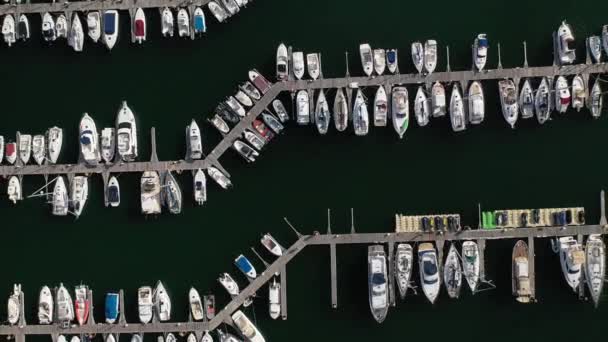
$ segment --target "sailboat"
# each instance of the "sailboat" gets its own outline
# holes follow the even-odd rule
[[[422,73],[424,65],[424,48],[421,42],[415,42],[411,44],[411,51],[412,61],[416,69],[419,73]]]
[[[133,26],[132,26],[135,42],[142,44],[146,40],[147,30],[146,19],[144,10],[141,8],[137,8],[134,19]]]
[[[68,45],[72,47],[74,51],[79,52],[83,51],[84,39],[85,41],[83,28],[78,13],[74,13],[73,18],[72,16],[72,21],[68,35]]]
[[[161,32],[164,37],[173,37],[174,33],[174,17],[172,11],[167,7],[166,7],[162,10],[161,17]]]
[[[179,37],[189,37],[190,35],[190,21],[188,13],[186,9],[182,8],[180,8],[177,15],[177,25]]]
[[[277,319],[279,316],[281,311],[280,308],[280,283],[277,283],[276,278],[273,278],[273,282],[269,286],[269,314],[272,319]]]
[[[564,21],[563,20],[558,29],[557,34],[557,47],[559,59],[560,64],[572,64],[576,57],[576,52],[574,46],[574,37],[571,26]]]
[[[56,126],[49,129],[46,134],[48,160],[54,165],[57,161],[62,147],[62,129]]]
[[[462,131],[466,129],[466,122],[465,118],[463,102],[460,90],[457,84],[454,84],[452,89],[450,103],[450,113],[451,125],[454,132]]]
[[[8,183],[7,190],[8,199],[15,204],[18,200],[22,200],[22,192],[21,183],[18,177],[16,176],[11,176]]]
[[[143,286],[138,289],[138,314],[140,322],[144,324],[151,322],[153,315],[153,305],[154,307],[152,287],[148,286]]]
[[[366,43],[362,44],[361,43],[359,48],[361,61],[364,72],[368,77],[372,75],[373,69],[373,63],[372,50],[370,45]]]
[[[42,23],[42,35],[44,40],[48,42],[52,42],[56,40],[57,36],[56,37],[55,23],[54,19],[50,13],[46,12],[43,16]]]
[[[208,4],[208,7],[218,22],[222,23],[223,22],[227,19],[229,15],[228,14],[224,8],[214,1],[210,1]]]
[[[307,67],[308,73],[311,79],[316,80],[320,75],[320,67],[319,54],[317,53],[311,53],[306,55]]]
[[[181,213],[182,205],[182,195],[181,190],[178,183],[174,177],[171,171],[167,171],[165,174],[163,187],[162,188],[162,195],[165,205],[169,210],[170,214],[177,214]]]
[[[192,317],[195,321],[199,321],[203,319],[204,317],[204,312],[203,305],[201,299],[201,298],[197,290],[193,287],[191,287],[189,291],[189,296],[190,312],[192,316]]]
[[[162,282],[158,280],[156,287],[154,291],[153,298],[154,305],[155,305],[157,310],[159,321],[164,322],[170,320],[171,316],[171,301],[167,291]]]
[[[514,245],[512,256],[512,292],[518,302],[523,303],[529,303],[532,299],[532,295],[530,287],[529,264],[528,251],[528,247],[524,240],[520,240]]]
[[[226,190],[232,187],[232,183],[229,178],[225,175],[218,169],[212,166],[211,166],[207,168],[207,172],[210,177],[221,187]]]
[[[565,113],[570,105],[571,101],[571,95],[568,83],[564,76],[559,76],[556,81],[555,86],[555,107],[558,113]]]
[[[473,81],[469,87],[468,93],[469,115],[469,122],[472,124],[480,124],[484,120],[485,116],[485,100],[484,96],[483,89],[479,81]]]
[[[55,27],[56,33],[57,38],[67,38],[67,19],[64,14],[59,14],[56,19],[55,23]]]
[[[580,112],[580,110],[584,107],[587,100],[586,90],[585,83],[581,75],[577,75],[573,78],[572,85],[572,107]]]
[[[76,218],[80,216],[83,210],[87,200],[88,196],[88,180],[86,176],[75,176],[72,181],[70,185],[71,191],[71,199],[70,203],[72,204],[73,213]]]
[[[462,259],[463,265],[464,275],[471,290],[473,294],[477,291],[477,288],[479,280],[480,265],[478,244],[473,241],[464,241],[462,247]]]
[[[282,43],[277,47],[276,62],[276,74],[277,80],[282,81],[287,79],[289,74],[288,52],[286,45]]]
[[[601,45],[602,45],[601,38],[598,36],[590,36],[588,39],[588,44],[589,54],[591,55],[592,59],[595,63],[600,63],[601,61],[602,48]]]
[[[118,38],[119,24],[119,13],[115,10],[106,10],[103,15],[103,29],[102,40],[108,49],[112,50],[116,43]]]
[[[387,50],[386,55],[387,62],[386,62],[389,72],[393,74],[397,71],[398,67],[398,50],[396,49],[391,49]]]
[[[515,127],[515,124],[518,118],[518,98],[515,85],[513,81],[509,79],[506,79],[499,81],[499,95],[501,102],[503,116],[506,122],[513,128]]]
[[[486,65],[487,57],[487,53],[489,44],[486,33],[481,33],[475,38],[473,46],[473,62],[475,67],[478,71],[482,71]]]
[[[30,38],[30,30],[29,21],[26,15],[25,14],[21,14],[18,19],[17,30],[17,39],[20,40],[25,41]]]
[[[206,182],[206,178],[204,172],[199,168],[194,175],[194,198],[195,202],[199,205],[203,205],[207,199]]]
[[[143,173],[140,184],[140,191],[141,205],[142,213],[146,215],[155,214],[161,214],[161,192],[160,177],[156,171],[147,171]]]
[[[235,264],[240,271],[247,276],[248,279],[252,280],[256,278],[257,277],[257,273],[254,267],[250,261],[245,256],[241,254],[234,261]]]
[[[282,123],[284,123],[289,120],[289,115],[284,105],[281,100],[277,99],[276,99],[272,101],[272,106],[277,116]]]
[[[356,96],[353,108],[353,123],[355,134],[358,136],[363,136],[368,134],[369,130],[369,116],[366,102],[364,98],[361,90],[359,89]]]
[[[39,293],[38,308],[38,320],[40,324],[47,325],[53,323],[54,306],[53,297],[50,290],[48,286],[44,285],[41,289]]]
[[[21,310],[21,284],[14,284],[12,293],[9,297],[7,307],[8,317],[8,321],[10,325],[15,325],[19,321]]]
[[[370,309],[374,318],[378,323],[382,323],[385,319],[387,315],[389,306],[387,273],[387,260],[383,245],[373,245],[368,247],[368,275],[369,301]]]
[[[439,117],[444,116],[447,112],[445,89],[440,82],[435,82],[432,87],[431,94],[432,113],[433,117]]]
[[[188,150],[188,157],[191,159],[200,159],[202,156],[202,144],[201,133],[199,127],[193,118],[190,125],[186,127],[187,138]]]
[[[75,314],[77,322],[81,326],[87,323],[88,318],[90,309],[90,299],[88,298],[88,294],[89,288],[85,285],[79,285],[75,287],[75,299],[74,303],[75,307]]]
[[[380,85],[377,90],[375,95],[374,102],[374,113],[373,111],[374,119],[374,126],[387,126],[388,108],[388,100],[386,92],[384,86]]]
[[[585,250],[586,255],[585,262],[585,277],[587,285],[596,309],[599,304],[600,297],[602,293],[605,276],[606,258],[605,245],[602,239],[601,235],[589,235]]]
[[[321,89],[317,101],[315,111],[315,124],[319,133],[323,135],[327,133],[329,126],[331,117],[331,113],[329,112],[329,108],[328,103],[326,100],[325,94],[323,89]]]
[[[93,42],[97,43],[101,37],[101,15],[99,11],[92,11],[87,13],[87,33]]]
[[[67,322],[71,322],[74,318],[74,308],[71,295],[65,286],[61,282],[56,294],[57,316],[57,321],[60,323]]]
[[[98,134],[95,123],[92,118],[85,112],[80,122],[79,131],[80,151],[82,157],[87,165],[96,166],[101,159],[99,148]]]
[[[54,188],[52,196],[52,214],[58,216],[66,216],[68,213],[69,203],[68,196],[68,192],[66,187],[62,176],[58,176],[56,182],[55,180]]]
[[[374,69],[377,75],[382,75],[384,72],[386,68],[386,53],[384,49],[374,49],[373,52],[373,57]]]
[[[45,159],[46,150],[45,139],[44,135],[36,135],[33,137],[32,144],[32,151],[33,157],[35,161],[38,165],[42,165],[42,164],[46,158]]]
[[[438,55],[437,44],[436,40],[427,40],[424,45],[424,66],[427,73],[430,74],[435,70],[437,63]]]
[[[295,77],[299,80],[304,76],[305,72],[304,54],[300,51],[297,51],[292,53],[292,57],[293,71]]]
[[[420,279],[424,293],[428,300],[433,304],[438,296],[440,288],[440,284],[439,267],[436,250],[431,243],[421,243],[418,248],[418,255],[419,263]]]
[[[573,237],[568,236],[559,238],[559,252],[561,268],[565,279],[568,285],[576,292],[578,289],[579,284],[581,280],[582,265],[584,261],[585,256],[581,246]]]
[[[101,154],[102,158],[106,163],[110,163],[113,161],[116,148],[115,143],[116,139],[115,136],[115,128],[103,128],[101,134]]]
[[[29,161],[31,157],[32,143],[32,136],[27,134],[20,134],[18,143],[19,149],[19,157],[23,164],[27,164]]]
[[[443,272],[444,279],[444,283],[447,291],[450,298],[457,299],[459,296],[462,283],[462,269],[458,255],[454,243],[452,243],[449,250],[448,255],[447,255]]]
[[[296,121],[298,125],[306,125],[310,123],[310,105],[308,92],[305,90],[301,90],[297,93],[296,100],[296,111],[297,115],[296,117]]]
[[[336,96],[334,100],[334,106],[333,111],[334,121],[335,127],[337,131],[341,132],[345,131],[348,125],[349,108],[347,100],[345,96],[342,88],[338,88],[336,92]]]
[[[5,43],[10,47],[12,44],[16,42],[15,20],[11,13],[4,16],[2,27],[2,32]]]
[[[550,101],[550,91],[547,79],[546,77],[543,77],[540,85],[537,91],[535,98],[535,108],[537,119],[540,124],[544,124],[550,117],[551,110]]]
[[[391,98],[392,106],[392,118],[393,126],[398,135],[401,140],[409,126],[409,104],[408,93],[407,88],[403,87],[394,87],[392,90],[392,100]]]
[[[398,244],[395,254],[395,274],[400,297],[404,299],[410,286],[410,280],[412,272],[413,260],[413,250],[410,244]]]
[[[120,188],[119,183],[116,177],[112,176],[108,182],[108,189],[107,187],[108,194],[107,192],[108,204],[112,207],[118,207],[120,204]]]
[[[415,100],[414,111],[418,125],[421,127],[428,125],[431,110],[430,105],[425,92],[422,86],[419,86],[417,92]]]
[[[519,105],[521,112],[521,117],[524,119],[530,118],[534,116],[535,98],[534,100],[533,90],[530,83],[529,79],[526,78],[520,92],[519,101]]]
[[[601,116],[603,101],[602,92],[598,77],[595,79],[594,84],[591,90],[588,104],[592,115],[595,118],[599,118],[600,114]]]

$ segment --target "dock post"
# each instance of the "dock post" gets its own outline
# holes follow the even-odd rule
[[[133,44],[136,42],[134,25],[135,23],[135,15],[136,9],[134,8],[129,8],[128,12],[130,17],[130,29],[131,43]],[[192,15],[192,13],[189,14]]]
[[[322,62],[321,57],[321,53],[318,53],[319,67],[319,78],[322,79],[323,79]]]
[[[605,195],[604,190],[601,190],[600,201],[600,210],[601,214],[600,219],[600,225],[605,226],[608,224],[606,217],[605,210],[606,207],[605,202]]]
[[[109,205],[108,194],[108,185],[110,174],[108,171],[104,171],[103,173],[102,171],[102,177],[104,193],[104,201],[105,207],[108,207]]]
[[[281,316],[283,320],[287,319],[287,282],[286,267],[284,264],[281,268],[280,280],[281,284]]]
[[[338,307],[337,298],[337,258],[336,243],[330,243],[330,254],[331,286],[331,294],[332,308],[335,309]]]
[[[470,114],[468,109],[469,107],[469,100],[468,95],[467,96],[463,96],[463,105],[462,107],[465,119],[465,123],[466,122],[470,120],[469,116]],[[463,79],[459,82],[462,90],[462,94],[468,94],[467,92],[468,86],[468,80],[464,79]]]
[[[586,55],[585,64],[592,64],[591,56],[590,55],[590,51],[589,38],[586,38],[586,50],[585,48]]]
[[[531,234],[528,237],[528,252],[529,272],[530,288],[532,299],[534,300],[536,299],[535,290],[535,259],[534,242],[534,238]]]
[[[580,272],[580,276],[578,290],[578,296],[580,300],[584,300],[585,298],[585,272]],[[584,236],[581,234],[577,234],[577,241],[581,247],[582,248],[584,240]]]
[[[18,325],[21,328],[25,327],[27,325],[25,317],[25,312],[24,297],[24,293],[21,289],[20,294],[20,311]],[[23,341],[25,341],[25,335],[21,335],[23,336]]]
[[[151,127],[151,158],[150,158],[152,162],[158,162],[158,158],[157,153],[156,146],[155,127]]]
[[[355,209],[351,208],[351,234],[355,234],[356,233],[355,229],[354,220],[354,210]]]
[[[25,334],[22,332],[21,332],[15,335],[15,342],[25,342]]]
[[[450,61],[450,54],[449,45],[446,45],[446,60],[447,58],[446,65],[446,70],[447,72],[451,72]]]
[[[346,51],[345,54],[345,64],[346,70],[345,75],[347,78],[350,77],[349,68],[348,51]]]
[[[124,297],[124,290],[120,288],[119,293],[119,305],[120,309],[119,314],[120,315],[119,320],[119,324],[125,326],[126,326],[127,323],[126,318],[126,311]]]
[[[527,42],[525,41],[523,41],[524,58],[524,62],[523,64],[524,68],[528,68],[527,51]]]
[[[307,89],[309,101],[309,108],[315,108],[314,93],[314,89],[310,88]],[[314,111],[309,111],[309,115],[310,121],[311,124],[315,124],[315,115]]]
[[[289,82],[293,81],[295,77],[294,78],[293,68],[293,64],[292,53],[293,49],[292,46],[289,46],[288,49],[288,57],[287,55],[288,61],[288,69],[289,67],[287,78]]]
[[[486,281],[485,272],[485,254],[486,240],[484,239],[479,239],[481,240],[477,240],[477,243],[479,251],[479,260],[480,264],[479,269],[479,278],[481,282],[482,282]]]
[[[92,290],[88,290],[87,299],[89,303],[89,311],[88,318],[86,324],[89,325],[95,325],[94,312],[93,307],[94,309],[93,300],[93,292]]]
[[[442,237],[441,239],[437,239],[436,241],[438,256],[438,262],[439,276],[442,277],[443,271],[442,267],[443,265],[443,253],[445,240]]]
[[[394,241],[390,236],[388,239],[388,267],[389,289],[389,302],[392,307],[396,306],[395,293],[395,284],[394,282],[395,278],[394,271],[395,267],[394,262]]]
[[[195,40],[196,36],[196,35],[194,27],[194,19],[195,5],[191,4],[193,3],[192,0],[189,0],[188,3],[189,3],[187,7],[190,15],[190,36],[191,40]]]
[[[283,218],[287,225],[294,231],[298,238],[301,238],[302,236],[302,234],[288,221],[286,217]]]
[[[497,69],[502,69],[503,67],[502,68],[501,55],[501,49],[500,42],[497,43],[498,51],[498,64]]]

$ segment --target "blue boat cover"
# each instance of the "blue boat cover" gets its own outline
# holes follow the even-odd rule
[[[117,293],[109,293],[106,295],[105,306],[105,313],[106,319],[116,319],[118,316],[118,305],[119,297]]]
[[[116,16],[115,13],[105,13],[104,16],[104,22],[103,20],[104,26],[104,33],[110,35],[115,33]]]
[[[85,131],[81,134],[80,141],[82,144],[87,145],[91,144],[90,134],[91,136],[92,134],[92,132],[88,130],[86,131]]]
[[[110,186],[108,190],[108,200],[111,202],[117,202],[120,200],[120,196],[119,189],[115,186]]]
[[[488,47],[488,40],[486,39],[479,39],[478,41],[478,45],[481,47]]]
[[[383,274],[381,273],[376,273],[372,275],[371,283],[374,285],[381,285],[386,283],[386,280]]]
[[[253,267],[249,261],[245,256],[241,255],[235,261],[236,266],[243,272],[246,273],[250,272],[253,268]]]
[[[393,51],[389,51],[387,54],[387,59],[390,64],[394,63],[396,59],[396,53]]]
[[[194,27],[196,31],[205,31],[205,25],[204,18],[201,16],[195,16],[194,19]]]

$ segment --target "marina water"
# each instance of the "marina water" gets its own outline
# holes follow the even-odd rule
[[[236,153],[226,153],[221,162],[231,173],[235,188],[225,192],[209,181],[209,200],[202,209],[193,206],[190,174],[177,175],[185,194],[182,215],[145,218],[139,214],[139,175],[121,175],[122,203],[118,209],[104,208],[101,177],[91,179],[89,202],[80,219],[52,217],[41,199],[25,200],[13,208],[6,200],[0,201],[3,222],[5,269],[1,287],[8,296],[14,282],[23,283],[28,322],[34,322],[39,287],[63,282],[71,288],[83,281],[94,290],[96,317],[103,316],[103,293],[124,288],[127,293],[127,318],[136,321],[136,288],[163,279],[173,297],[175,321],[187,319],[187,291],[190,286],[217,294],[219,306],[229,300],[215,279],[221,271],[237,274],[231,261],[257,243],[262,232],[269,231],[286,246],[296,238],[281,219],[285,215],[303,232],[326,230],[325,207],[333,208],[333,232],[350,230],[349,208],[354,206],[357,231],[392,232],[394,213],[460,212],[465,223],[477,226],[477,202],[487,209],[574,206],[586,206],[588,223],[597,221],[599,189],[608,188],[608,166],[604,149],[608,124],[605,117],[593,121],[588,112],[553,115],[553,120],[540,127],[535,120],[520,121],[512,131],[501,117],[496,82],[485,82],[486,120],[458,135],[451,132],[448,118],[432,120],[426,128],[411,127],[404,140],[399,142],[391,128],[372,128],[368,137],[356,137],[350,132],[319,137],[314,127],[288,126],[285,134],[274,141],[255,164],[245,165]],[[413,72],[408,47],[412,41],[437,38],[440,48],[438,71],[445,69],[445,44],[450,44],[452,70],[470,69],[470,45],[477,32],[487,32],[491,46],[488,66],[497,65],[496,43],[501,42],[503,66],[518,66],[523,62],[522,41],[527,40],[529,65],[551,65],[551,33],[564,18],[574,27],[579,61],[584,61],[584,37],[597,33],[608,20],[608,2],[592,1],[437,2],[433,4],[383,0],[373,2],[256,0],[247,11],[221,26],[208,15],[209,33],[201,40],[161,39],[158,12],[148,10],[149,36],[144,46],[134,46],[127,40],[128,15],[121,13],[121,38],[112,52],[86,41],[84,54],[76,55],[62,40],[47,48],[40,37],[40,18],[31,16],[32,40],[0,51],[3,84],[2,133],[6,137],[16,131],[39,135],[54,124],[64,128],[64,145],[60,162],[77,161],[77,125],[83,112],[91,113],[100,128],[111,125],[122,100],[127,100],[137,116],[140,134],[140,159],[149,157],[149,128],[156,125],[160,159],[182,158],[185,152],[184,128],[193,117],[202,123],[219,101],[236,90],[252,66],[272,77],[276,47],[282,41],[308,52],[322,52],[325,78],[344,75],[344,51],[350,51],[350,74],[361,74],[357,45],[367,41],[374,47],[401,49],[400,71]],[[381,326],[374,322],[369,313],[366,278],[366,249],[363,245],[338,247],[338,310],[330,309],[329,252],[326,248],[310,248],[288,265],[288,321],[271,321],[267,314],[267,290],[259,291],[254,313],[247,311],[269,341],[416,339],[441,340],[448,338],[507,341],[514,338],[566,340],[581,336],[600,336],[607,302],[594,311],[590,303],[580,303],[564,282],[557,260],[546,240],[536,242],[537,305],[517,306],[510,293],[511,241],[487,243],[486,272],[499,288],[472,296],[465,292],[457,302],[448,299],[444,291],[433,307],[420,295],[398,303]],[[220,138],[207,124],[201,125],[207,152]],[[24,194],[29,194],[43,184],[43,177],[25,177]]]

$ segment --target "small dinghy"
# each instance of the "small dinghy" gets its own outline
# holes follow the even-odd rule
[[[20,40],[25,41],[30,38],[30,30],[29,21],[26,15],[22,13],[19,17],[17,27],[17,39]]]
[[[55,22],[51,14],[47,12],[43,15],[42,26],[42,35],[44,40],[48,42],[52,42],[56,40],[57,37],[55,27]]]
[[[377,90],[375,95],[374,102],[374,109],[373,113],[374,117],[374,126],[382,127],[387,125],[388,115],[388,100],[386,92],[384,86],[380,85]]]
[[[149,323],[152,319],[154,310],[153,293],[151,286],[144,286],[139,288],[138,289],[138,313],[139,319],[141,323],[145,324]]]
[[[32,136],[27,134],[21,134],[19,137],[19,157],[23,164],[27,164],[29,161],[31,157],[32,143]]]
[[[370,45],[366,43],[364,44],[360,44],[359,48],[361,61],[364,72],[368,77],[372,75],[373,69],[373,63],[372,50]]]
[[[74,13],[71,26],[68,35],[68,45],[72,47],[74,51],[79,52],[83,51],[84,37],[84,33],[82,25],[78,13]]]
[[[170,170],[164,174],[164,179],[162,189],[162,193],[163,203],[169,210],[170,214],[177,214],[181,213],[182,207],[182,193],[179,184]]]
[[[532,300],[532,296],[530,284],[528,251],[528,247],[524,240],[520,240],[514,245],[512,256],[512,292],[518,302],[523,303],[528,303]]]
[[[204,33],[206,33],[207,28],[206,27],[206,21],[204,13],[201,7],[196,7],[194,11],[193,18],[193,27],[195,35],[200,36]]]
[[[312,53],[306,55],[308,73],[310,78],[314,80],[318,79],[320,75],[320,66],[319,55],[316,53]]]
[[[133,28],[133,32],[136,43],[142,44],[146,40],[147,30],[146,19],[144,10],[141,8],[137,8],[132,28]]]
[[[437,65],[438,53],[436,40],[427,40],[424,45],[424,66],[427,74],[431,74],[435,69]]]
[[[108,184],[107,194],[108,204],[112,207],[118,207],[120,204],[120,188],[119,183],[116,177],[112,176],[109,181]]]
[[[432,87],[431,94],[432,113],[433,117],[439,117],[444,116],[447,112],[445,89],[440,82],[435,82]]]
[[[235,150],[248,162],[255,162],[256,159],[259,155],[259,153],[253,148],[247,144],[240,140],[235,140],[232,145]]]
[[[293,71],[294,75],[298,80],[302,79],[305,73],[305,69],[304,56],[303,52],[298,51],[292,53],[292,57]]]
[[[119,13],[115,10],[108,10],[104,12],[103,21],[103,31],[102,40],[108,49],[112,50],[116,43],[118,38],[119,24]]]
[[[7,193],[9,201],[13,202],[14,205],[17,201],[22,200],[22,191],[21,184],[18,177],[14,176],[11,176],[8,183],[7,189]]]
[[[269,286],[269,314],[271,318],[276,320],[280,314],[280,283],[277,283],[276,278],[273,278],[273,282]]]
[[[189,291],[189,296],[190,312],[194,320],[197,321],[203,320],[204,316],[204,310],[201,298],[197,290],[193,286]],[[194,342],[196,342],[196,339],[192,333],[188,338],[193,335],[194,339]]]
[[[398,288],[401,299],[404,299],[410,286],[410,280],[412,272],[413,260],[413,250],[410,244],[398,244],[395,254],[395,274]]]
[[[56,126],[49,129],[46,134],[46,138],[48,149],[48,161],[54,165],[57,161],[59,156],[62,148],[62,129]]]
[[[262,119],[267,126],[276,134],[277,134],[281,133],[284,128],[284,127],[280,122],[279,120],[274,117],[274,116],[267,112],[263,112],[261,116],[262,116]]]
[[[237,297],[240,292],[239,286],[238,285],[228,273],[222,273],[218,279],[218,282],[223,286],[230,296],[235,297],[236,295]]]
[[[396,49],[390,49],[386,51],[386,56],[387,62],[386,60],[387,67],[390,73],[394,74],[398,69],[398,50]]]
[[[464,111],[463,100],[458,85],[454,84],[452,89],[450,103],[450,113],[451,125],[454,132],[462,131],[466,129],[466,121]]]
[[[473,81],[469,87],[468,93],[469,115],[469,123],[474,124],[479,124],[484,121],[485,115],[485,100],[484,96],[483,89],[479,81]]]
[[[218,22],[222,23],[223,22],[228,18],[228,14],[219,4],[214,1],[210,1],[208,4],[208,7],[211,12],[214,16]]]
[[[550,117],[551,110],[550,101],[550,91],[548,82],[546,77],[544,77],[536,93],[535,100],[535,108],[537,119],[540,124],[544,124]]]
[[[422,73],[424,65],[424,48],[421,42],[415,42],[411,44],[411,53],[412,61],[416,69],[419,73]]]
[[[164,37],[173,37],[174,33],[174,17],[172,11],[167,7],[165,7],[162,12],[161,15],[161,32]],[[208,5],[211,5],[212,1],[211,3]]]
[[[250,82],[248,81],[244,83],[238,88],[241,90],[254,101],[257,101],[261,99],[261,95],[257,88]]]
[[[605,256],[605,245],[602,239],[601,235],[590,235],[588,238],[585,250],[586,255],[585,264],[585,278],[587,285],[595,306],[597,308],[602,293],[605,274],[606,261]]]
[[[18,323],[20,317],[21,311],[21,284],[14,284],[13,291],[9,297],[7,307],[8,317],[8,321],[10,325],[14,325]]]
[[[236,94],[234,96],[242,106],[247,107],[252,107],[254,103],[253,102],[251,98],[241,90],[238,90]]]
[[[458,255],[454,243],[452,243],[449,250],[448,254],[446,258],[445,265],[443,270],[444,282],[447,292],[450,298],[456,299],[459,297],[462,284],[462,269]]]
[[[501,102],[503,116],[505,120],[511,127],[511,128],[515,128],[515,124],[518,118],[518,96],[515,85],[513,81],[509,79],[505,79],[500,81],[499,82],[499,95]]]
[[[194,182],[193,186],[194,190],[194,197],[195,203],[202,206],[207,199],[206,181],[206,177],[202,169],[198,169],[194,176]]]
[[[588,38],[588,46],[589,52],[592,58],[593,62],[598,63],[602,62],[601,61],[602,48],[601,45],[602,45],[601,38],[598,36],[592,36]]]
[[[205,308],[205,315],[208,320],[210,320],[214,318],[215,317],[216,309],[215,297],[212,293],[207,295],[203,296],[203,300]],[[208,335],[208,331],[204,333]]]
[[[365,99],[361,90],[359,89],[356,96],[353,108],[353,125],[356,136],[363,136],[368,134],[369,130],[369,116],[367,106]]]
[[[521,111],[521,115],[522,119],[530,118],[534,116],[534,99],[533,90],[530,83],[529,79],[526,78],[520,92],[519,101],[519,106]]]
[[[414,111],[418,125],[422,127],[426,126],[429,122],[430,115],[431,111],[430,104],[428,100],[425,92],[422,86],[419,86],[416,95],[414,107]]]
[[[572,64],[576,58],[576,53],[574,45],[574,37],[571,26],[564,21],[563,20],[558,29],[557,34],[557,47],[559,59],[560,64]]]
[[[80,149],[81,155],[85,162],[89,165],[93,166],[97,165],[101,158],[99,147],[98,135],[95,123],[92,118],[86,113],[84,113],[80,123],[79,130],[79,135]]]
[[[297,115],[296,117],[296,121],[298,125],[306,125],[310,123],[310,104],[308,92],[305,90],[301,90],[297,93],[296,100],[296,111]]]
[[[265,145],[266,141],[247,129],[246,129],[243,134],[244,137],[246,141],[259,151],[261,151]]]
[[[254,86],[263,94],[267,93],[270,89],[271,87],[271,83],[260,73],[256,70],[254,69],[249,71],[248,75],[249,79]]]
[[[190,21],[188,13],[186,9],[182,8],[178,10],[177,19],[177,25],[179,37],[189,37],[190,35]]]
[[[68,27],[67,20],[67,19],[64,14],[61,14],[57,17],[55,25],[56,35],[57,38],[67,38],[68,34],[67,25]]]
[[[50,290],[48,286],[44,285],[41,289],[39,293],[38,308],[38,320],[40,324],[47,325],[53,323],[54,306],[53,297]]]
[[[581,246],[573,237],[559,237],[559,254],[562,271],[567,284],[571,287],[573,291],[577,292],[579,284],[581,280],[582,265],[585,259],[585,256]]]
[[[315,111],[315,124],[319,133],[319,134],[323,135],[327,133],[329,127],[331,115],[329,111],[329,106],[326,100],[325,94],[323,89],[321,89],[317,100]]]
[[[569,87],[568,82],[564,76],[559,76],[556,81],[555,86],[555,107],[558,113],[565,113],[570,105],[571,101],[571,95]]]
[[[245,256],[241,254],[234,261],[235,264],[238,269],[251,280],[255,279],[257,277],[257,273],[254,267],[250,261]]]
[[[10,142],[6,144],[5,149],[5,158],[8,163],[12,165],[16,162],[17,156],[17,144],[14,142]]]
[[[408,93],[407,88],[403,87],[394,87],[392,90],[392,100],[391,98],[392,106],[392,118],[393,126],[398,135],[401,140],[409,126],[409,104]]]
[[[221,187],[224,189],[228,189],[232,187],[232,183],[229,178],[225,175],[218,169],[212,166],[209,166],[207,170],[208,175]]]
[[[262,237],[260,241],[263,246],[272,254],[275,256],[279,257],[283,255],[284,248],[274,239],[270,233],[265,233]]]
[[[42,165],[42,164],[45,160],[46,150],[45,139],[44,135],[36,135],[33,137],[32,144],[32,149],[33,157],[35,161],[38,165]]]
[[[89,36],[93,42],[97,43],[101,37],[101,15],[99,11],[92,11],[87,14],[87,32]]]
[[[201,133],[198,125],[193,118],[190,125],[186,127],[186,132],[188,151],[188,159],[201,159],[203,151],[202,150],[202,142]]]
[[[114,158],[116,148],[115,141],[115,128],[104,128],[101,133],[101,155],[103,160],[107,163],[111,163]]]
[[[70,202],[72,206],[73,214],[77,219],[81,215],[87,201],[88,197],[88,180],[86,176],[75,176],[70,184],[71,192]]]
[[[382,75],[384,72],[386,68],[386,53],[384,49],[374,49],[373,51],[374,61],[373,59],[374,65],[374,69],[377,75]]]
[[[54,189],[52,195],[52,214],[56,216],[65,216],[68,214],[69,204],[68,192],[66,187],[62,176],[58,176],[56,180],[54,185]]]
[[[156,311],[158,315],[158,319],[162,322],[170,320],[171,316],[172,305],[171,304],[171,300],[167,291],[162,282],[159,280],[153,294],[153,302],[156,307]]]
[[[230,128],[226,122],[218,115],[216,114],[211,118],[207,120],[223,135],[228,134],[230,130]]]
[[[337,131],[341,132],[345,131],[348,125],[349,113],[349,108],[347,100],[345,96],[342,88],[338,88],[336,94],[335,101],[334,99],[333,115],[335,127]]]
[[[475,38],[473,46],[473,62],[475,67],[478,71],[482,71],[486,65],[488,49],[489,44],[486,33],[481,33]]]
[[[437,298],[440,290],[440,284],[439,267],[436,250],[431,243],[421,243],[418,248],[419,269],[420,275],[420,282],[422,285],[423,291],[428,300],[433,304]]]
[[[6,14],[3,20],[2,28],[2,32],[5,43],[10,47],[14,43],[16,42],[15,21],[14,17],[10,14]]]
[[[599,118],[601,114],[602,110],[603,100],[602,92],[598,77],[595,81],[590,93],[589,102],[589,108],[593,117],[595,118]]]
[[[479,251],[477,243],[473,241],[465,241],[462,246],[462,260],[465,278],[473,294],[477,291],[477,287],[479,282],[480,263],[479,256]]]
[[[227,10],[230,15],[231,16],[232,16],[238,13],[240,10],[239,6],[238,6],[234,0],[221,0],[223,7]]]
[[[281,122],[284,123],[288,121],[289,119],[289,115],[284,105],[281,100],[277,99],[276,99],[272,101],[272,106],[274,110],[274,111]]]
[[[277,47],[276,62],[276,74],[277,80],[282,81],[287,80],[289,73],[289,69],[288,52],[287,48],[283,42]]]
[[[581,75],[577,75],[573,78],[572,85],[572,107],[579,112],[585,105],[587,98],[585,86],[585,83]]]

